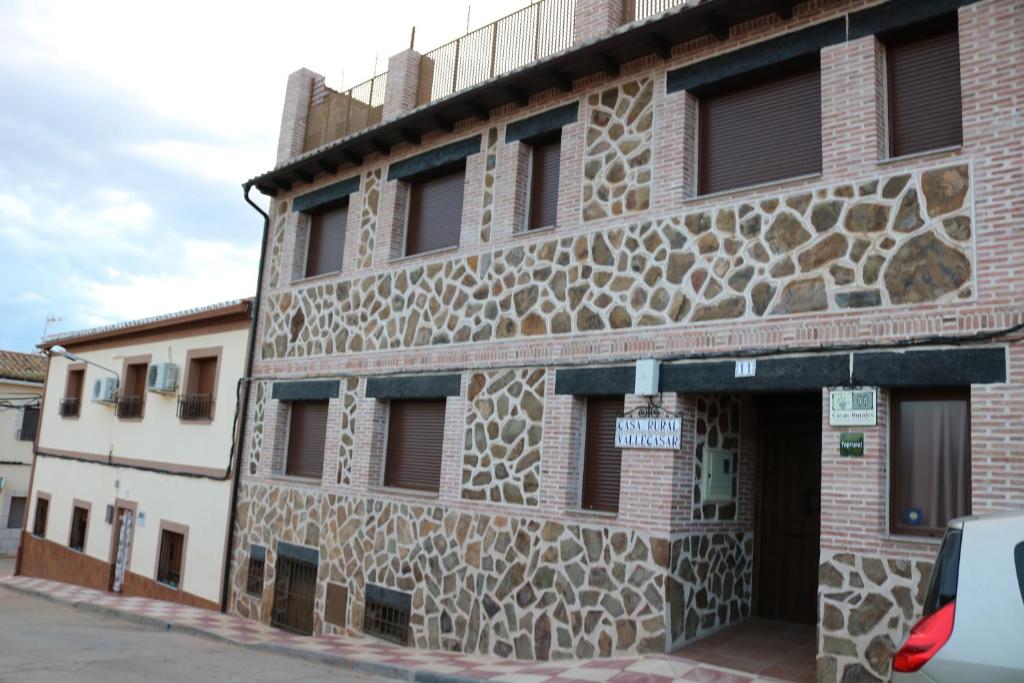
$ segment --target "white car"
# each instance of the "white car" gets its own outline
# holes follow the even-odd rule
[[[893,658],[893,683],[1024,683],[1024,512],[993,515],[965,517],[950,522],[937,557],[924,603],[923,617],[912,629]]]

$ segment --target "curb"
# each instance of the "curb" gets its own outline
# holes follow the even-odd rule
[[[66,601],[37,590],[0,581],[0,587],[13,592],[81,610],[86,612],[114,618],[165,632],[172,632],[230,645],[241,648],[271,653],[296,659],[300,659],[338,667],[364,674],[417,683],[486,683],[480,679],[459,675],[415,669],[387,663],[356,659],[347,656],[307,650],[271,643],[243,643],[197,627],[181,625],[172,622],[83,601]]]

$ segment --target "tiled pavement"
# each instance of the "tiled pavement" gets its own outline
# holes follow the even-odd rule
[[[507,660],[498,658],[439,651],[427,651],[401,647],[369,638],[329,636],[307,637],[292,634],[236,616],[144,598],[125,597],[81,587],[28,577],[2,577],[0,586],[90,610],[114,615],[148,625],[294,656],[311,658],[393,678],[441,683],[445,681],[494,681],[518,683],[761,683],[780,680],[747,674],[715,665],[668,655],[652,655],[589,660],[574,660],[543,662]]]

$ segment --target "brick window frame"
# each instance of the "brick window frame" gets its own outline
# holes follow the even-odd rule
[[[161,519],[158,532],[158,543],[153,577],[156,582],[165,587],[174,590],[183,591],[186,575],[189,526]],[[177,565],[178,580],[176,585],[161,579],[162,575],[166,577],[169,573],[173,573],[171,566],[162,566],[165,560],[173,563],[174,558],[178,560]],[[174,553],[165,554],[165,542],[174,542],[172,534],[181,537],[180,551],[175,558]]]
[[[194,395],[198,390],[198,383],[199,379],[196,375],[199,370],[198,362],[210,359],[215,359],[215,366],[212,389],[210,393],[210,399],[209,416],[205,418],[182,419],[180,413],[178,417],[180,424],[209,424],[214,420],[217,403],[217,396],[223,359],[223,346],[217,346],[193,349],[186,351],[185,367],[181,385],[183,390],[182,395]]]
[[[391,249],[392,258],[415,257],[459,248],[461,241],[462,224],[466,207],[469,161],[465,158],[397,182],[398,186],[395,209],[403,219],[399,222],[400,230],[396,230],[397,245],[393,239]],[[446,215],[446,219],[455,222],[450,225],[446,223],[443,231],[424,232],[429,216],[443,204],[450,210],[458,206],[458,216]]]
[[[445,425],[447,418],[447,397],[423,399],[393,399],[386,402],[386,414],[379,484],[382,488],[409,491],[418,491],[430,494],[439,494],[443,483],[445,438]],[[436,446],[436,486],[432,486],[423,481],[424,477],[433,475],[433,462],[414,469],[419,471],[410,472],[406,458],[409,444],[396,429],[396,419],[401,419],[403,425],[415,424],[418,428],[416,441],[421,445],[426,443],[431,456]],[[440,431],[428,442],[424,442],[425,427],[435,427]]]
[[[350,224],[352,213],[348,195],[340,200],[302,213],[303,219],[299,225],[304,232],[303,249],[296,251],[296,260],[302,259],[297,272],[299,280],[342,274],[347,254],[347,243],[350,232]],[[313,249],[319,249],[326,241],[328,245],[340,246],[340,251],[334,259],[312,254]],[[335,234],[340,228],[340,235]],[[317,256],[312,261],[311,256]]]
[[[280,455],[275,467],[275,473],[280,476],[319,482],[323,480],[327,458],[328,433],[332,422],[331,399],[320,399],[312,401],[282,401],[278,417],[283,423],[279,432],[282,437]],[[294,420],[303,417],[314,418],[313,411],[319,412],[321,409],[324,414],[324,431],[322,436],[316,433],[302,436],[303,440],[311,440],[311,445],[292,441],[297,435],[293,434]],[[321,443],[319,460],[320,476],[316,477],[294,474],[294,467],[301,463],[290,463],[292,455],[300,456],[312,452],[308,446],[315,447],[317,443]],[[302,446],[303,453],[293,452],[293,448],[298,448]],[[320,427],[319,425],[303,424],[303,427],[310,426]],[[310,415],[302,415],[308,411]]]
[[[72,550],[77,552],[84,553],[87,546],[88,532],[92,506],[91,502],[75,498],[73,501],[71,522],[69,530],[68,547]],[[83,527],[79,538],[77,526],[80,522],[80,514],[81,512],[85,519],[81,522]]]
[[[68,364],[65,377],[65,385],[59,408],[59,414],[62,419],[76,419],[80,417],[83,401],[87,367],[86,363],[77,362]],[[74,404],[68,403],[69,399],[74,401]],[[77,392],[74,388],[77,380]]]
[[[580,425],[579,476],[579,487],[578,504],[581,511],[617,515],[621,504],[621,449],[614,449],[614,419],[624,413],[625,395],[583,397]],[[600,415],[601,425],[595,425],[592,419]],[[613,461],[615,457],[614,451],[618,451],[617,467]],[[610,446],[607,439],[612,439]]]

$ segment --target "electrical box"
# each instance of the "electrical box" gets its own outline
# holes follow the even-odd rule
[[[659,385],[660,365],[658,361],[654,359],[640,359],[636,361],[635,374],[635,385],[634,394],[641,396],[656,396],[659,392]]]
[[[735,452],[721,449],[705,449],[704,453],[701,483],[702,503],[713,503],[730,502],[734,500],[733,492],[735,476]]]

